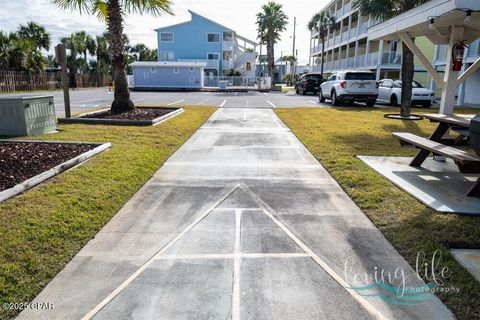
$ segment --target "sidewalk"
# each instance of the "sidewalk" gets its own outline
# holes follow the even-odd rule
[[[25,310],[20,319],[232,319],[454,319],[449,310],[435,297],[413,306],[388,303],[376,296],[366,297],[349,288],[346,276],[371,274],[376,270],[395,271],[398,267],[406,271],[409,285],[423,285],[415,277],[414,272],[327,172],[270,109],[219,109],[168,161],[154,176],[74,258],[39,295],[34,301],[54,303],[54,310]],[[372,288],[372,295],[381,293],[379,288]]]

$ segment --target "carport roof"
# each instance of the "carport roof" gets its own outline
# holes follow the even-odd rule
[[[371,40],[397,40],[399,32],[406,32],[411,37],[425,36],[431,40],[434,44],[449,44],[450,26],[465,27],[464,38],[464,42],[469,43],[480,37],[480,0],[432,0],[411,10],[403,13],[393,18],[371,27],[368,31],[368,38]],[[470,21],[465,21],[466,15],[469,10],[471,11]],[[433,28],[429,28],[430,20],[434,19]]]

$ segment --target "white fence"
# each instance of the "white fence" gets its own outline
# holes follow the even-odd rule
[[[228,76],[205,76],[204,81],[204,87],[219,88],[220,86],[220,82],[225,81],[227,89],[231,88],[240,89],[259,89],[259,81],[260,83],[260,89],[270,89],[271,85],[271,77],[250,77]]]

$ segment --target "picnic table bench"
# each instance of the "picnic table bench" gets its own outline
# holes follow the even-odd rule
[[[413,167],[420,167],[430,154],[439,155],[452,159],[462,173],[480,173],[480,156],[455,147],[453,146],[468,146],[462,134],[467,130],[474,115],[453,115],[427,114],[423,116],[433,122],[438,122],[439,124],[433,133],[427,138],[421,137],[410,133],[400,132],[391,133],[400,141],[401,146],[412,145],[420,149],[409,165]],[[480,196],[480,177],[467,193],[467,196]],[[460,138],[453,139],[444,137],[448,130],[454,127],[459,127]]]

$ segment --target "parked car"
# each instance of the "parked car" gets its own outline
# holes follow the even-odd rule
[[[365,102],[367,106],[374,106],[375,103],[378,96],[378,83],[376,80],[374,73],[368,70],[341,70],[333,73],[326,81],[321,84],[319,91],[319,101],[324,103],[325,99],[330,99],[333,106],[337,106],[341,103],[354,102],[360,101]]]
[[[317,73],[309,73],[302,75],[299,80],[295,83],[295,91],[298,95],[300,93],[304,96],[307,92],[311,92],[316,95],[318,93],[318,89],[320,85],[323,81],[322,75]]]
[[[401,102],[401,93],[402,81],[398,79],[384,79],[380,81],[379,88],[379,92],[378,101],[380,102],[389,103],[393,106],[398,106]],[[421,105],[426,108],[431,107],[435,100],[434,93],[432,90],[423,87],[419,82],[413,81],[412,86],[413,86],[412,93],[412,105]]]

